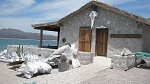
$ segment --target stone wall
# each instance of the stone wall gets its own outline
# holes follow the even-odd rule
[[[79,38],[79,28],[85,26],[83,27],[87,26],[90,27],[90,23],[89,25],[90,21],[90,18],[89,17],[87,19],[87,15],[88,17],[89,15],[90,11],[90,9],[86,9],[88,10],[85,10],[82,12],[67,20],[62,24],[64,25],[60,27],[60,35],[59,46],[62,46],[66,44],[67,43],[75,44],[75,48],[78,49],[78,43],[79,41],[78,42]],[[63,38],[66,38],[66,42],[64,44],[62,41]]]
[[[100,15],[97,18],[95,23],[95,27],[97,27],[101,25],[106,26],[104,27],[109,28],[108,43],[107,53],[107,57],[110,57],[117,54],[121,54],[120,53],[123,49],[124,48],[126,47],[127,48],[133,52],[141,51],[142,49],[142,38],[110,38],[110,34],[142,34],[142,29],[137,27],[139,26],[138,25],[136,21],[130,18],[117,14],[107,10],[105,10],[101,8],[102,9],[98,9]]]
[[[111,57],[111,68],[115,69],[126,70],[130,69],[140,64],[142,60],[141,57],[142,56],[136,55],[138,56],[133,55],[125,56],[117,55],[113,55],[115,56]]]
[[[39,46],[27,46],[23,45],[23,53],[25,54],[29,54],[27,53],[35,55],[41,55],[42,57],[46,57],[50,56],[51,53],[54,52],[54,49],[40,48],[37,47]],[[20,46],[17,45],[8,45],[7,49],[9,53],[16,52],[18,47]],[[21,44],[20,51],[21,53],[22,51],[22,46]]]
[[[94,54],[89,52],[79,52],[78,57],[78,58],[80,62],[80,63],[84,65],[89,64],[94,62]]]
[[[8,53],[17,52],[18,51],[17,48],[19,48],[19,45],[7,45],[7,49]],[[34,45],[24,45],[20,45],[20,51],[22,51],[22,46],[23,46],[23,52],[24,50],[24,49],[29,47],[38,48],[38,46]]]
[[[23,45],[23,53],[25,54],[29,53],[30,54],[37,55],[41,55],[43,57],[49,57],[52,53],[52,51],[53,53],[55,49],[40,48],[39,48],[36,46],[27,46]],[[78,57],[79,60],[82,65],[84,65],[88,64],[93,63],[93,60],[94,54],[89,52],[79,52]],[[8,45],[7,47],[8,53],[16,52],[18,47],[20,46],[18,45]],[[20,51],[22,52],[21,48]],[[22,45],[21,46],[22,48]]]
[[[143,45],[142,43],[143,47],[143,50],[141,51],[145,52],[149,52],[150,54],[150,26],[144,25],[139,25],[139,28],[140,26],[143,30]]]
[[[128,17],[121,15],[118,14],[111,11],[106,10],[102,8],[98,8],[97,10],[98,14],[98,17],[95,18],[95,22],[92,31],[91,49],[91,53],[92,51],[95,55],[95,49],[96,33],[96,29],[101,26],[103,25],[104,26],[107,28],[109,28],[108,43],[107,53],[107,57],[110,57],[116,54],[119,54],[123,49],[125,47],[129,49],[133,52],[142,51],[142,39],[140,38],[110,38],[110,34],[142,34],[142,29],[140,28],[138,28],[138,23],[134,20]],[[60,37],[59,46],[61,46],[67,43],[75,44],[76,49],[78,49],[79,33],[79,28],[82,27],[90,27],[91,23],[91,21],[89,15],[90,14],[92,10],[91,8],[87,8],[87,9],[80,12],[71,18],[66,20],[60,28]],[[66,38],[66,42],[64,44],[62,41],[63,38]]]

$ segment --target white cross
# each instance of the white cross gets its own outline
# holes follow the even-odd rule
[[[91,29],[92,29],[94,22],[95,17],[99,16],[97,15],[99,14],[95,11],[92,11],[89,16],[91,19]]]

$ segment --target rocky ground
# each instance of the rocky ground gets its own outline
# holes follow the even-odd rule
[[[74,69],[69,70],[64,72],[58,72],[58,69],[53,69],[51,74],[46,74],[42,75],[38,74],[39,75],[34,75],[34,77],[30,79],[22,78],[22,74],[19,72],[13,70],[12,67],[6,65],[8,64],[0,62],[0,84],[33,84],[31,83],[36,82],[38,84],[77,84],[83,82],[81,81],[85,81],[91,78],[92,78],[97,75],[96,73],[100,71],[108,68],[108,66],[95,65],[94,63],[92,64],[86,65],[82,65],[81,67]]]
[[[95,60],[95,62],[91,64],[82,66],[79,68],[73,69],[63,72],[58,72],[58,69],[53,69],[51,74],[38,75],[34,75],[34,77],[30,79],[22,78],[22,74],[13,70],[12,67],[8,66],[7,67],[7,63],[0,62],[0,84],[31,84],[35,82],[38,84],[150,84],[150,67],[141,66],[137,67],[135,67],[126,71],[118,70],[114,69],[110,69],[110,60],[106,60],[102,58],[99,59]]]
[[[80,83],[83,84],[150,84],[150,67],[146,67],[142,65],[141,66],[137,67],[139,68],[135,67],[126,71],[117,70],[113,69],[109,69],[102,71],[101,71],[96,74],[98,75],[94,77],[89,79],[90,80],[87,80]]]

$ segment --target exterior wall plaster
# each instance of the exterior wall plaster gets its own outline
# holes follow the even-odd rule
[[[78,44],[79,40],[78,42],[79,38],[79,28],[82,27],[90,27],[90,17],[89,19],[90,8],[86,10],[84,10],[84,11],[77,14],[73,17],[67,20],[62,24],[64,25],[60,27],[60,35],[59,46],[62,46],[66,44],[67,43],[75,44],[75,48],[78,49]],[[66,38],[66,42],[64,44],[62,41],[63,38]]]
[[[143,30],[143,45],[142,43],[143,48],[143,52],[149,52],[150,54],[150,26],[145,25],[143,24],[144,25],[140,24],[139,27],[140,28],[144,29]]]
[[[125,47],[129,49],[133,52],[142,51],[142,38],[110,38],[110,34],[142,34],[142,29],[138,27],[138,23],[134,20],[130,18],[118,14],[104,9],[103,8],[99,8],[97,9],[98,15],[99,16],[95,18],[94,26],[93,27],[92,32],[91,49],[91,53],[92,51],[95,55],[95,50],[96,32],[96,28],[101,26],[102,25],[108,28],[109,28],[108,43],[107,53],[107,57],[110,57],[116,54],[119,54]],[[75,44],[75,48],[79,49],[78,48],[79,34],[79,28],[82,27],[90,27],[91,21],[89,15],[93,9],[89,8],[85,10],[84,10],[81,12],[80,12],[74,16],[66,20],[60,28],[60,37],[59,46],[62,46],[66,44],[67,43]],[[62,38],[66,38],[66,42],[64,43],[62,42]]]

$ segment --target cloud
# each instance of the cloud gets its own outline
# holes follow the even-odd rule
[[[39,23],[48,22],[56,21],[62,18],[72,12],[76,10],[85,4],[91,1],[92,0],[5,0],[7,1],[3,1],[3,3],[0,3],[0,12],[1,10],[0,17],[0,28],[14,28],[30,32],[34,32],[33,28],[31,28],[31,24],[35,24]],[[114,5],[121,4],[129,2],[133,2],[137,0],[97,0],[106,3],[110,5]]]
[[[106,3],[110,5],[115,5],[125,3],[135,1],[137,0],[97,0],[105,3]]]
[[[38,4],[36,5],[38,6],[32,7],[34,8],[30,10],[35,11],[41,11],[43,16],[42,15],[43,19],[48,20],[46,19],[53,20],[57,20],[65,16],[78,9],[85,4],[91,1],[89,0],[72,0],[74,1],[70,0],[54,0],[56,1],[51,2],[53,1],[48,1]],[[97,0],[99,1],[110,4],[111,5],[121,4],[124,3],[134,1],[136,0]]]
[[[128,10],[134,10],[139,9],[137,10],[141,9],[146,10],[144,9],[149,10],[150,10],[149,7],[150,9],[150,4],[149,3],[146,3],[142,4],[133,4],[132,7],[123,7],[123,9]]]
[[[146,18],[150,18],[150,12],[148,13],[139,13],[139,15],[144,16]]]
[[[1,17],[0,18],[0,28],[14,28],[22,30],[28,30],[28,28],[31,28],[31,23],[33,23],[33,20],[29,18],[9,18],[3,17],[5,18]]]
[[[125,10],[132,13],[136,15],[142,16],[146,18],[149,18],[150,17],[149,13],[150,15],[150,8],[149,10],[150,6],[149,4],[150,2],[149,0],[140,1],[142,0],[135,0],[135,1],[127,3],[121,4],[122,5],[118,4],[120,5],[114,5],[121,9]]]
[[[31,27],[31,24],[36,23],[42,23],[39,21],[35,21],[34,19],[28,18],[6,18],[0,17],[0,29],[4,28],[8,28],[17,29],[27,32],[39,33],[39,30],[36,30]],[[56,32],[44,31],[44,35],[45,34],[57,35],[57,33]]]
[[[4,1],[1,5],[0,3],[0,11],[1,11],[0,15],[3,16],[1,15],[5,16],[18,13],[17,14],[21,13],[25,11],[30,12],[35,12],[36,14],[36,11],[38,16],[38,14],[42,15],[38,18],[41,18],[41,20],[43,16],[43,19],[48,16],[48,18],[52,20],[54,19],[55,20],[59,18],[61,18],[70,13],[76,10],[88,2],[90,2],[90,0],[72,0],[74,1],[70,0],[43,0],[39,2],[36,2],[36,0],[8,0]],[[126,2],[133,1],[135,0],[97,0],[99,1],[103,1],[101,2],[107,3],[111,5],[124,3]],[[54,12],[56,16],[51,16],[52,15],[54,15]],[[49,18],[50,16],[52,17],[50,18]],[[57,18],[54,18],[55,17]]]
[[[32,9],[32,11],[39,11],[43,12],[44,17],[42,18],[45,18],[45,16],[48,17],[48,18],[53,20],[54,18],[55,20],[59,18],[59,19],[72,12],[76,10],[80,7],[84,5],[86,3],[90,1],[88,0],[73,0],[75,1],[69,0],[56,0],[52,2],[51,1],[47,1],[40,4],[39,4]]]
[[[4,3],[0,4],[0,11],[1,11],[0,15],[4,15],[13,14],[17,12],[22,10],[23,9],[28,7],[35,3],[35,1],[33,0],[6,0]]]

